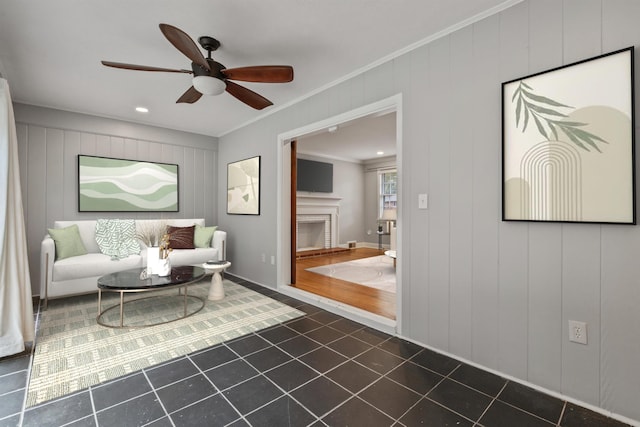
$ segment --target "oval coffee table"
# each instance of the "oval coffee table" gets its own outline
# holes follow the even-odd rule
[[[210,291],[209,292],[208,299],[214,301],[223,299],[225,296],[221,273],[227,268],[231,266],[231,263],[227,261],[218,261],[211,263],[205,263],[201,266],[209,273],[213,272]]]
[[[202,279],[205,275],[205,270],[197,266],[183,266],[172,268],[170,276],[160,276],[156,275],[146,276],[146,269],[138,268],[108,274],[99,278],[97,282],[98,290],[98,314],[96,318],[97,323],[103,326],[113,328],[138,328],[154,326],[167,323],[194,315],[204,307],[205,303],[204,299],[195,295],[188,295],[188,286]],[[178,297],[183,299],[183,313],[170,320],[141,325],[124,325],[124,305],[130,303],[149,298],[155,298],[161,296],[150,296],[124,302],[124,295],[131,293],[145,293],[164,290],[178,288]],[[102,310],[102,292],[110,292],[119,293],[119,303]],[[119,325],[106,323],[103,318],[106,313],[119,307]],[[199,307],[192,311],[188,311],[188,298],[196,299],[200,302]]]

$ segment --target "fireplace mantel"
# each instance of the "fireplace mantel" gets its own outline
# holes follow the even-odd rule
[[[339,206],[340,201],[342,198],[337,196],[327,195],[321,195],[301,194],[299,193],[296,195],[297,205],[316,205],[335,206]]]

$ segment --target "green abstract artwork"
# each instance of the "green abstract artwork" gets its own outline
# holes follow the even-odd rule
[[[178,199],[178,165],[174,164],[155,163],[93,156],[78,155],[78,204],[80,212],[134,212],[138,211],[159,212],[177,212],[179,208]]]

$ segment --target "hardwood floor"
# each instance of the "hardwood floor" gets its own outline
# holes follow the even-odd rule
[[[382,250],[367,248],[357,248],[352,250],[333,253],[315,257],[304,257],[296,260],[296,283],[294,287],[377,314],[395,320],[396,316],[396,294],[376,289],[306,271],[307,268],[359,259],[384,254]]]

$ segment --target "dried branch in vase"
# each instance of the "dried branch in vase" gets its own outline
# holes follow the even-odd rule
[[[136,237],[142,241],[147,247],[159,246],[162,239],[165,234],[167,229],[167,225],[165,221],[155,221],[153,222],[141,222],[137,224],[137,230]]]

